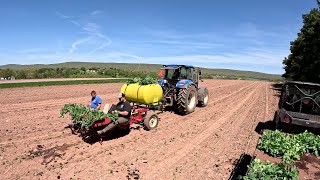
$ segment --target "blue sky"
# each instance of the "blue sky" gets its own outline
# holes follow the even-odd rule
[[[70,61],[157,63],[164,64],[168,63],[185,64],[211,68],[222,68],[246,70],[283,74],[282,63],[283,58],[289,54],[290,42],[295,39],[302,25],[302,14],[308,13],[310,9],[316,7],[316,0],[271,0],[267,1],[247,0],[242,1],[186,0],[99,0],[82,1],[76,0],[56,0],[52,1],[46,0],[9,0],[1,1],[0,12],[0,65],[7,64],[47,64]]]

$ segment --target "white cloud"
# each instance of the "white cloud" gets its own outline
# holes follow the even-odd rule
[[[70,50],[69,48],[69,53],[74,53],[74,51],[76,51],[80,45],[89,41],[90,41],[91,37],[85,37],[87,38],[83,38],[76,41],[72,43]]]
[[[83,26],[82,27],[83,30],[88,32],[89,33],[95,34],[100,32],[100,27],[99,25],[95,23],[90,23],[90,22],[85,25]]]
[[[90,16],[94,17],[99,16],[103,14],[103,11],[99,10],[94,10],[96,11],[92,11],[90,14]]]

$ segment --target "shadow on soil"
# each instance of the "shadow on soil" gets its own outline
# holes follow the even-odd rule
[[[307,131],[317,135],[320,135],[319,129],[307,127],[293,125],[285,124],[282,126],[284,126],[280,131],[291,134],[299,134],[305,132],[303,131]],[[264,122],[259,122],[255,129],[255,132],[261,135],[262,134],[264,130],[272,130],[272,131],[276,130],[275,125],[275,123],[271,120]]]
[[[251,162],[254,157],[251,156],[247,154],[243,153],[238,160],[235,161],[235,167],[231,173],[229,179],[227,180],[233,180],[242,179],[241,177],[246,175],[248,171],[248,168]]]
[[[257,134],[262,134],[264,130],[275,130],[275,125],[273,121],[271,120],[269,120],[265,122],[259,122],[256,127],[255,130],[255,132],[259,133]]]
[[[136,131],[136,130],[140,131],[142,129],[143,131],[143,127],[139,126],[135,126],[137,127],[131,127],[128,129],[123,129],[117,128],[106,133],[102,138],[102,140],[103,142],[121,138],[122,137],[129,135],[131,131]],[[96,134],[89,139],[85,140],[85,142],[91,144],[91,145],[100,141],[100,139]]]
[[[317,135],[320,135],[319,129],[307,127],[292,125],[283,125],[286,127],[282,129],[283,132],[293,134],[299,134],[305,132],[303,131],[307,131]]]

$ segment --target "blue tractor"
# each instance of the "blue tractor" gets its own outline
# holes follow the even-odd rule
[[[209,98],[208,88],[199,88],[199,81],[201,81],[201,70],[195,67],[186,65],[164,65],[161,69],[158,75],[162,78],[158,80],[158,84],[162,86],[164,94],[162,99],[160,103],[161,107],[172,107],[177,113],[181,115],[185,115],[193,112],[197,106],[203,107],[207,106]]]

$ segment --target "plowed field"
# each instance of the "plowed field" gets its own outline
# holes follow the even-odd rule
[[[71,121],[59,117],[59,111],[63,105],[70,102],[88,104],[90,99],[90,92],[94,89],[103,100],[103,104],[116,102],[118,93],[122,84],[77,85],[7,89],[0,89],[0,101],[1,107],[0,120],[1,124],[0,129],[0,179],[129,179],[139,178],[145,179],[227,179],[234,166],[235,161],[243,151],[253,155],[259,134],[254,131],[258,123],[271,120],[277,103],[277,98],[271,88],[271,83],[250,81],[216,80],[208,80],[199,85],[208,87],[210,97],[208,106],[204,108],[196,108],[195,112],[186,116],[180,116],[170,112],[166,112],[159,115],[161,119],[157,128],[152,131],[146,131],[141,128],[133,128],[128,135],[106,141],[101,145],[97,143],[91,145],[82,141],[80,137],[71,134],[70,129],[63,128]]]

